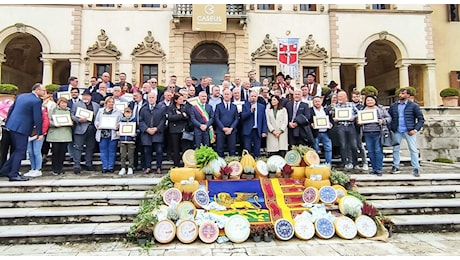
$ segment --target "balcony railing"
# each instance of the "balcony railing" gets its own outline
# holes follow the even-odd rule
[[[245,5],[243,4],[227,4],[226,7],[227,18],[246,18],[246,14]],[[192,17],[193,7],[192,9],[192,4],[175,4],[173,15],[173,18]]]

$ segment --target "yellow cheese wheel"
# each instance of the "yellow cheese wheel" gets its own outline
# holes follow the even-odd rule
[[[199,182],[197,181],[192,182],[194,183],[188,184],[182,184],[179,182],[178,182],[174,184],[174,188],[176,188],[182,192],[191,193],[192,193],[197,190],[198,190],[199,186]]]
[[[299,179],[304,178],[305,178],[305,167],[294,166],[296,167],[292,167],[293,171],[292,175],[291,173],[291,178]]]
[[[206,178],[204,171],[201,169],[196,168],[194,169],[195,171],[195,180],[199,181],[201,180],[205,180]]]
[[[308,179],[306,179],[304,183],[304,186],[307,187],[314,187],[318,189],[318,190],[325,186],[329,186],[331,185],[330,180],[324,180],[316,181]]]
[[[189,149],[185,151],[182,156],[182,159],[184,163],[185,167],[194,168],[196,168],[197,167],[195,157],[195,150],[193,149]]]
[[[321,175],[321,180],[325,180],[330,178],[331,172],[331,171],[330,167],[307,167],[309,166],[305,167],[305,177],[308,179],[313,179],[318,180],[318,175]],[[314,175],[313,178],[311,178],[313,174]]]
[[[347,190],[342,186],[337,184],[332,186],[336,191],[337,195],[337,200],[336,198],[337,203],[339,203],[342,197],[346,196],[347,194]]]
[[[318,165],[320,162],[320,158],[318,154],[313,150],[309,150],[311,151],[306,152],[303,157],[304,160],[308,167],[309,166],[314,165]]]
[[[196,169],[192,168],[188,168],[182,167],[180,168],[172,168],[170,171],[170,178],[173,183],[177,183],[183,180],[189,180],[190,176],[191,177],[195,178],[196,173]]]

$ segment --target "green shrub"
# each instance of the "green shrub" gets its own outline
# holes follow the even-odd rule
[[[323,86],[322,89],[322,96],[324,96],[330,89],[331,88],[327,87]]]
[[[12,84],[0,84],[0,94],[9,94],[16,95],[19,89],[16,85]]]
[[[455,162],[451,159],[445,158],[436,158],[432,161],[434,162],[447,163],[453,164]]]
[[[397,88],[395,91],[395,95],[398,96],[400,92],[401,89],[407,89],[411,91],[413,97],[414,96],[416,95],[416,89],[414,87],[410,86],[405,86],[407,87]]]
[[[378,96],[378,91],[376,87],[368,85],[370,86],[365,86],[361,91],[361,95],[368,96]]]
[[[52,94],[56,92],[59,88],[60,86],[56,84],[49,84],[45,86],[46,91],[50,94]]]
[[[440,96],[443,97],[450,97],[459,96],[460,94],[458,89],[454,88],[446,88],[442,90],[441,89]]]

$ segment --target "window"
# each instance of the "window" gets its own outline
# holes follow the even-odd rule
[[[146,8],[160,8],[160,4],[142,4],[141,7]]]
[[[448,10],[448,17],[449,21],[454,21],[458,22],[460,21],[459,14],[459,5],[455,4],[449,4],[448,6],[447,4]]]
[[[390,9],[390,4],[372,4],[372,9],[375,10],[381,10]]]
[[[316,4],[300,4],[300,11],[314,11],[318,10],[316,8]]]
[[[259,82],[262,83],[264,78],[268,78],[270,83],[274,81],[275,71],[275,66],[260,66],[259,72],[260,70],[260,75]]]
[[[275,10],[275,5],[273,4],[257,4],[257,9],[260,10]]]
[[[310,73],[315,73],[316,77],[316,80],[314,81],[318,82],[318,68],[316,67],[303,67],[303,80],[302,84],[305,84],[307,81],[307,75]]]
[[[156,64],[142,64],[141,67],[142,78],[141,82],[143,83],[150,79],[151,78],[157,78],[158,80],[158,65]]]
[[[96,7],[115,7],[115,4],[96,4]]]
[[[111,75],[111,64],[95,64],[96,73],[95,74],[97,78],[100,78],[104,72],[109,72]]]

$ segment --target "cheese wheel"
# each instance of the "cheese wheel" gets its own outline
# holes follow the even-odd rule
[[[199,238],[205,243],[212,243],[217,240],[217,239],[219,235],[219,230],[218,226],[215,222],[211,221],[204,221],[199,228]]]
[[[256,163],[255,171],[256,175],[256,179],[265,178],[268,176],[268,171],[266,162],[262,160],[257,160]]]
[[[335,190],[335,189],[330,186],[322,186],[319,191],[320,201],[327,204],[331,204],[335,202],[337,198],[337,194]]]
[[[311,203],[315,204],[318,203],[319,199],[319,191],[317,188],[313,187],[307,187],[303,192],[302,196],[302,200],[306,203]]]
[[[304,160],[307,165],[307,166],[316,165],[320,164],[320,158],[318,154],[314,150],[310,150],[305,153],[303,157]]]
[[[330,167],[305,167],[305,176],[307,179],[318,180],[327,180],[329,179],[331,174],[331,170]]]
[[[233,162],[229,162],[227,166],[228,166],[232,169],[232,173],[231,171],[229,178],[234,179],[239,179],[239,177],[242,173],[243,172],[243,168],[240,162],[236,161],[231,161]]]
[[[373,237],[376,235],[377,231],[377,226],[373,219],[366,215],[360,215],[355,219],[356,229],[357,227],[357,232],[361,237],[368,238]]]
[[[294,227],[292,223],[286,219],[282,218],[276,221],[274,225],[275,236],[279,239],[282,240],[287,240],[291,239],[294,235]]]
[[[293,172],[290,177],[296,179],[300,179],[305,178],[305,167],[296,166],[292,167],[293,171]]]
[[[342,186],[337,184],[332,186],[336,191],[337,195],[337,200],[336,198],[337,203],[340,203],[341,198],[347,195],[347,190]]]
[[[355,223],[353,220],[346,216],[340,216],[334,220],[334,225],[336,232],[338,236],[344,239],[353,239],[357,234],[357,228]]]
[[[209,195],[207,191],[203,189],[197,189],[193,194],[193,196],[192,201],[197,208],[203,208],[207,206],[210,202],[210,200]]]
[[[306,219],[301,219],[303,220],[295,221],[294,228],[295,234],[297,238],[304,240],[308,240],[312,238],[315,234],[315,229],[314,225],[311,221]]]
[[[174,223],[170,220],[166,219],[162,220],[155,224],[154,231],[154,239],[160,243],[168,243],[172,241],[175,237],[176,231],[176,227]]]
[[[197,190],[198,190],[199,186],[199,182],[195,180],[196,181],[192,181],[194,182],[190,184],[186,184],[176,183],[174,184],[174,188],[175,188],[182,192],[192,193]]]
[[[235,243],[241,243],[247,240],[250,234],[250,224],[249,222],[244,216],[240,215],[232,215],[232,216],[228,218],[225,224],[224,230],[226,235],[229,240]]]
[[[315,221],[315,225],[316,235],[321,238],[324,239],[329,239],[333,237],[335,233],[335,228],[333,224],[329,219],[322,217],[320,217]]]
[[[187,168],[183,167],[181,168],[174,168],[170,169],[170,178],[173,183],[178,183],[183,180],[188,180],[192,177],[195,178],[195,169],[193,168]]]
[[[288,150],[290,151],[286,152],[284,159],[285,159],[286,163],[287,164],[291,166],[299,166],[302,159],[301,155],[295,150]]]
[[[177,226],[177,230],[176,234],[179,241],[186,244],[194,242],[198,236],[198,227],[196,223],[194,221],[190,220],[184,220]]]
[[[324,186],[329,186],[331,185],[330,180],[328,180],[314,181],[309,179],[305,179],[304,186],[307,187],[314,187],[318,189],[318,190],[322,188]]]
[[[176,209],[179,214],[179,218],[183,220],[187,220],[194,219],[194,218],[196,214],[196,208],[194,204],[192,202],[188,201],[183,201],[178,204]]]
[[[166,190],[163,195],[163,200],[165,203],[165,204],[169,206],[170,205],[172,201],[174,201],[178,203],[182,200],[182,193],[179,189],[175,188],[171,188],[167,190]]]
[[[182,158],[185,167],[194,168],[198,167],[197,166],[196,163],[195,154],[195,150],[191,149],[188,149],[183,153]]]

